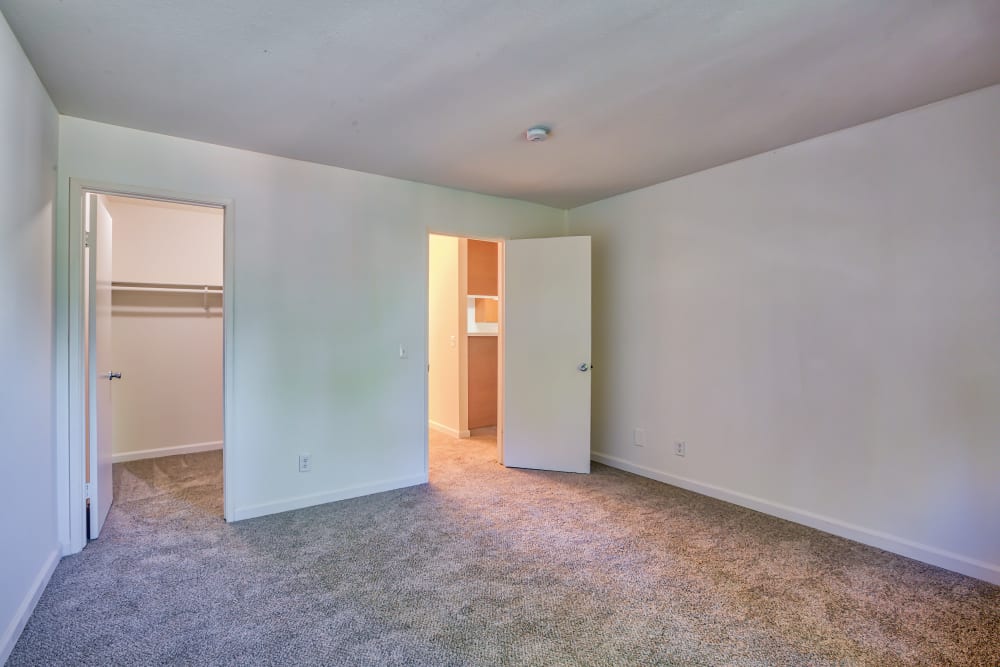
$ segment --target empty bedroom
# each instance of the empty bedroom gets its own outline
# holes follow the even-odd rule
[[[217,0],[0,0],[0,270],[4,540],[0,553],[0,665],[1000,665],[1000,3],[995,0],[747,0],[491,3]]]

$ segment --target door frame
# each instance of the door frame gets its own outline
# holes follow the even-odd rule
[[[57,434],[56,462],[57,472],[57,490],[67,495],[59,499],[58,528],[64,555],[79,552],[87,544],[86,525],[85,460],[87,395],[85,389],[88,380],[84,365],[89,351],[84,348],[86,317],[84,310],[84,292],[87,288],[84,272],[84,193],[119,196],[221,208],[224,214],[223,293],[223,468],[224,516],[227,521],[233,516],[229,486],[231,463],[229,435],[234,432],[232,411],[234,386],[234,296],[235,292],[234,239],[235,212],[233,199],[184,193],[156,188],[109,183],[70,177],[68,192],[68,229],[63,230],[68,243],[66,301],[55,306],[67,313],[66,331],[57,331],[56,345],[66,344],[66,365],[57,369],[57,385],[56,418],[67,426]]]
[[[428,227],[426,231],[423,252],[425,283],[423,293],[424,378],[423,383],[423,438],[424,472],[425,479],[429,478],[429,354],[430,348],[429,325],[429,309],[430,267],[429,248],[431,235],[450,237],[458,239],[475,240],[498,243],[498,301],[501,306],[498,310],[498,335],[497,346],[498,358],[497,381],[497,452],[499,464],[503,465],[503,437],[502,428],[503,422],[504,342],[505,278],[506,274],[505,257],[505,244],[508,238],[471,235],[452,231],[438,231]]]

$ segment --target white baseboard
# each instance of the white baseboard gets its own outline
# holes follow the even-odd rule
[[[462,438],[467,438],[471,437],[471,431],[467,430],[463,431],[456,430],[428,419],[428,426],[435,430],[446,434],[452,437],[461,439]]]
[[[427,483],[428,479],[427,473],[422,475],[386,480],[369,484],[344,488],[322,493],[296,497],[250,506],[235,509],[231,521],[237,521],[304,508],[336,501],[369,495],[411,486]]]
[[[973,558],[846,522],[830,517],[799,509],[746,494],[635,464],[624,459],[592,450],[591,460],[619,469],[784,519],[933,565],[992,583],[1000,586],[1000,564],[989,563]]]
[[[60,550],[54,547],[40,569],[27,593],[0,637],[0,665],[5,664],[47,585],[60,559]]]
[[[223,441],[214,441],[210,442],[196,443],[167,447],[126,452],[117,453],[112,455],[112,462],[117,463],[130,461],[210,451],[221,449],[223,448]]]

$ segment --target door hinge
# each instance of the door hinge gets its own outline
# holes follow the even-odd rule
[[[92,234],[88,231],[84,233],[84,247],[90,247],[91,235]]]
[[[91,497],[91,484],[89,483],[85,483],[84,486],[84,499],[88,501]]]

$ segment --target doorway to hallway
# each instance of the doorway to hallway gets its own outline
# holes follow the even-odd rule
[[[429,428],[458,439],[469,437],[475,427],[496,429],[497,461],[504,466],[582,473],[590,471],[591,331],[591,275],[590,236],[488,241],[429,233],[428,246],[428,338],[427,415]],[[486,259],[481,261],[473,257],[481,249]],[[480,406],[475,404],[476,395],[484,397]],[[486,352],[475,359],[476,350]]]
[[[502,413],[502,395],[500,389],[500,341],[502,336],[501,261],[502,241],[429,234],[428,242],[428,428],[447,436],[462,439],[475,435],[497,437],[499,418]],[[498,450],[497,459],[503,460]]]

